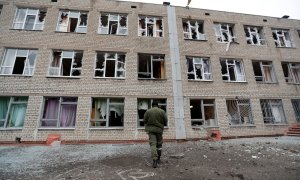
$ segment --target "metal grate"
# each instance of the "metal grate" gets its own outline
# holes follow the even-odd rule
[[[253,120],[252,113],[251,109],[250,100],[242,99],[240,100],[228,100],[226,101],[228,114],[229,114],[230,125],[251,124],[253,124]]]
[[[273,100],[265,99],[261,99],[260,102],[262,110],[263,115],[264,123],[269,124],[279,124],[286,123],[285,117],[282,104],[282,101],[277,99],[271,99]]]
[[[297,122],[300,123],[300,99],[293,99],[291,100],[292,102],[293,108],[294,110]]]

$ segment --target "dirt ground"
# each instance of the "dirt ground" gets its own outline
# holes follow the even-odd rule
[[[15,146],[0,146],[0,179],[104,179],[128,180],[151,179],[168,179],[166,180],[183,179],[187,180],[216,179],[225,180],[230,179],[277,180],[300,180],[300,137],[284,137],[260,138],[256,138],[225,140],[219,142],[199,141],[164,143],[163,148],[162,164],[156,169],[152,168],[152,161],[150,157],[150,150],[149,145],[145,143],[137,144],[96,144],[74,145],[46,146],[25,146],[21,145]]]

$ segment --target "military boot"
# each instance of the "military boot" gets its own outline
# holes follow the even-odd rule
[[[158,157],[157,162],[159,165],[161,162],[160,160],[161,154],[162,151],[161,150],[157,150]]]
[[[153,160],[153,168],[156,168],[157,166],[157,160]]]

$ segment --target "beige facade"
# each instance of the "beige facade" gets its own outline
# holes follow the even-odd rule
[[[0,141],[14,141],[17,136],[24,141],[45,141],[49,134],[61,134],[62,140],[67,141],[141,140],[146,140],[147,136],[143,128],[139,126],[139,110],[138,100],[162,99],[166,101],[166,108],[169,121],[164,134],[164,139],[183,139],[206,138],[208,130],[219,129],[223,137],[240,136],[269,135],[283,134],[289,125],[297,122],[294,107],[291,100],[300,98],[298,81],[287,83],[281,62],[300,63],[300,39],[299,35],[300,27],[300,21],[287,19],[249,15],[225,12],[161,5],[99,0],[84,1],[80,0],[59,0],[55,2],[48,0],[0,0],[3,6],[0,16],[0,50],[1,58],[0,97],[14,97],[23,96],[28,97],[26,112],[22,126],[14,127],[9,126],[13,112],[13,104],[10,100],[10,111],[1,117],[4,123],[0,131]],[[53,97],[78,97],[74,126],[62,126],[58,117],[56,128],[42,125],[46,109],[46,100]],[[94,106],[92,100],[97,98],[108,99],[123,99],[123,109],[114,111],[114,115],[117,119],[122,114],[121,126],[110,126],[108,121],[105,125],[94,126],[92,111]],[[83,52],[82,63],[80,70],[80,76],[49,74],[49,67],[53,65],[54,51],[78,51]],[[32,75],[19,73],[15,62],[10,73],[3,70],[8,49],[21,49],[38,50]],[[99,68],[100,77],[95,77],[96,60],[98,53],[108,53],[125,54],[125,76],[112,75],[108,72],[104,72]],[[41,9],[46,12],[43,22],[43,30],[26,30],[29,22],[29,16],[28,11],[22,27],[16,28],[17,8]],[[187,64],[187,57],[197,58],[202,57],[208,58],[210,63],[210,80],[193,80],[186,75],[189,71]],[[117,29],[115,34],[101,34],[99,30],[100,18],[102,14],[125,16],[127,21],[125,26],[117,22],[118,28],[124,28],[127,33],[123,34]],[[258,82],[253,67],[253,61],[266,61],[271,62],[276,79],[273,83]],[[188,39],[184,35],[183,21],[195,20],[203,23],[203,30],[201,34],[205,34],[205,38],[200,40]],[[208,99],[213,100],[214,120],[210,126],[205,123],[209,121],[204,106],[202,117],[192,115],[192,108],[191,101],[197,103]],[[257,45],[247,44],[244,28],[247,26],[262,27],[264,45]],[[234,38],[227,37],[228,42],[218,42],[214,28],[217,23],[232,24]],[[273,114],[270,123],[264,122],[264,115],[262,109],[263,99],[272,100],[281,100],[283,110],[272,105],[270,110]],[[161,25],[154,24],[146,31],[154,37],[142,36],[139,32],[140,17],[155,17],[156,21],[163,20]],[[234,65],[235,71],[228,69],[229,79],[234,77],[235,81],[224,80],[224,71],[222,75],[220,60],[239,60],[243,65]],[[276,30],[288,30],[288,35],[291,39],[284,39],[285,47],[276,47],[272,33]],[[142,66],[141,58],[143,54],[150,55],[153,68],[149,70],[153,78],[143,78],[145,74],[139,66]],[[76,28],[75,32],[60,32],[59,26],[62,21],[61,10],[68,11],[69,31],[75,23]],[[242,100],[249,100],[249,106],[238,105],[241,110],[230,109],[231,104]],[[251,118],[241,112],[243,108],[249,111],[250,106]],[[77,13],[78,18],[70,19],[72,11]],[[118,106],[106,103],[107,107],[112,109]],[[239,123],[232,123],[236,113]],[[76,32],[81,27],[87,31],[82,33]],[[17,55],[13,57],[14,62],[21,60]],[[87,12],[87,21],[83,22],[83,15]],[[69,65],[72,72],[77,70],[75,66]],[[248,118],[252,119],[251,123],[243,123]],[[108,32],[114,31],[112,25]],[[158,54],[164,59],[159,58],[155,59]],[[173,102],[182,102],[181,106]],[[108,59],[107,64],[105,68],[109,69]],[[34,20],[36,28],[38,20]],[[172,20],[172,14],[177,18]],[[179,64],[172,58],[177,58]],[[176,31],[169,28],[176,27]],[[192,125],[192,121],[199,122]],[[30,59],[29,55],[23,58]],[[239,80],[244,71],[244,76]],[[163,26],[162,30],[157,26]],[[158,67],[160,72],[154,69]],[[111,111],[107,111],[112,117]],[[115,68],[116,72],[121,69]],[[59,102],[63,105],[61,98]],[[178,41],[173,45],[174,40]],[[280,116],[283,111],[284,115]]]

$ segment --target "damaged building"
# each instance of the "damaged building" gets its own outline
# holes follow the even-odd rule
[[[80,0],[0,0],[0,142],[44,142],[51,134],[58,134],[62,141],[115,141],[147,140],[144,126],[143,116],[154,101],[166,112],[169,120],[165,127],[164,138],[169,140],[180,139],[205,139],[214,131],[218,131],[224,138],[254,136],[283,135],[291,125],[300,123],[300,20],[261,16],[173,6],[168,3],[154,4],[101,0],[84,1]]]

